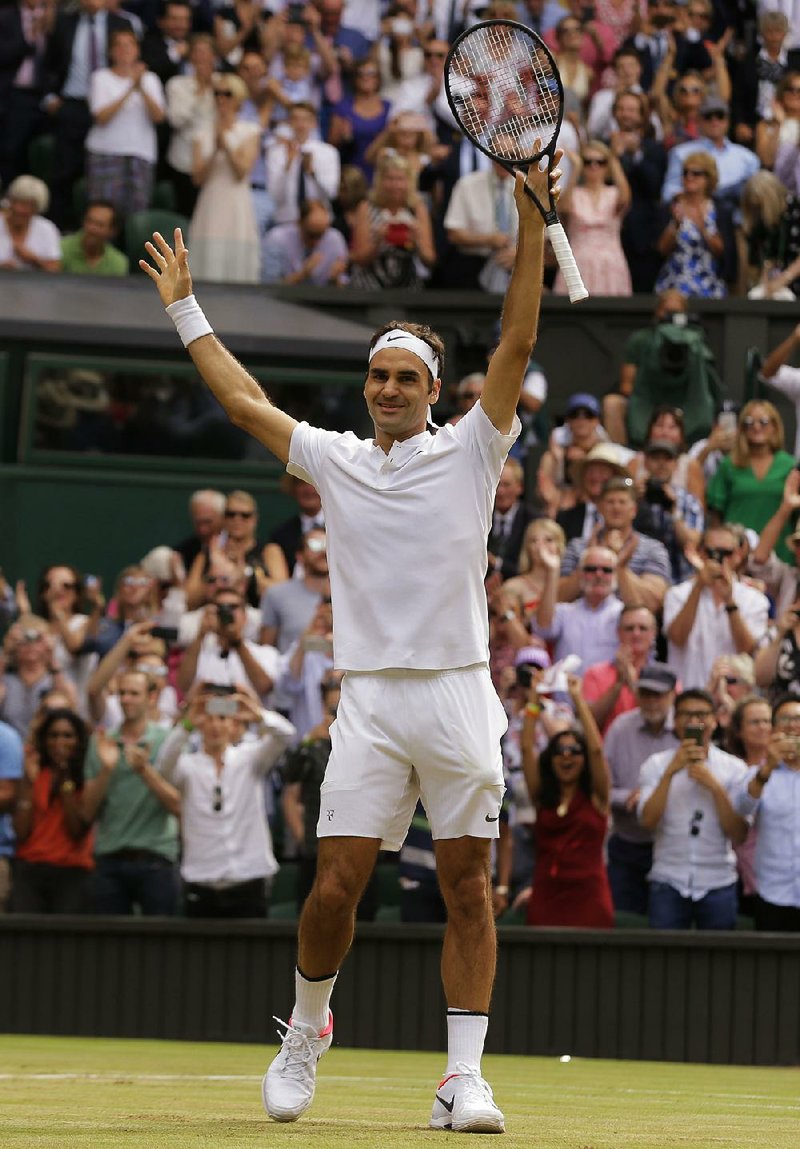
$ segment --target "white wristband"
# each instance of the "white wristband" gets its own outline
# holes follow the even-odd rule
[[[166,306],[166,311],[175,324],[177,332],[185,348],[197,339],[209,334],[213,334],[213,330],[196,300],[194,294]]]

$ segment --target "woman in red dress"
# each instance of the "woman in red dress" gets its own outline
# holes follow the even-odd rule
[[[612,928],[614,924],[613,907],[603,854],[609,807],[610,777],[599,730],[582,693],[579,677],[568,676],[569,692],[584,733],[575,728],[554,734],[539,757],[533,751],[533,737],[538,716],[535,703],[526,708],[523,730],[523,765],[531,798],[536,808],[535,840],[536,860],[532,892],[527,907],[527,921],[529,925],[559,927]]]

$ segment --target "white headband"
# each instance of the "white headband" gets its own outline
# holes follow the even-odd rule
[[[439,360],[429,345],[421,339],[414,335],[401,329],[393,328],[380,337],[368,355],[370,363],[376,353],[387,347],[396,347],[409,351],[422,360],[431,373],[433,379],[439,378]]]

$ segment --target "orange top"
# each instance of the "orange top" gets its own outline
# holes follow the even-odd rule
[[[17,846],[16,856],[28,862],[87,869],[94,869],[93,845],[94,834],[91,829],[76,841],[70,835],[66,827],[62,797],[58,793],[51,801],[51,790],[53,783],[53,770],[42,767],[34,783],[31,798],[33,803],[31,832],[26,839]]]

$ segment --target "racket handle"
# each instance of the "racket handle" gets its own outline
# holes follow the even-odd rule
[[[583,282],[570,245],[562,224],[558,221],[548,225],[546,229],[547,235],[550,241],[568,290],[569,298],[572,303],[587,298],[589,294]]]

